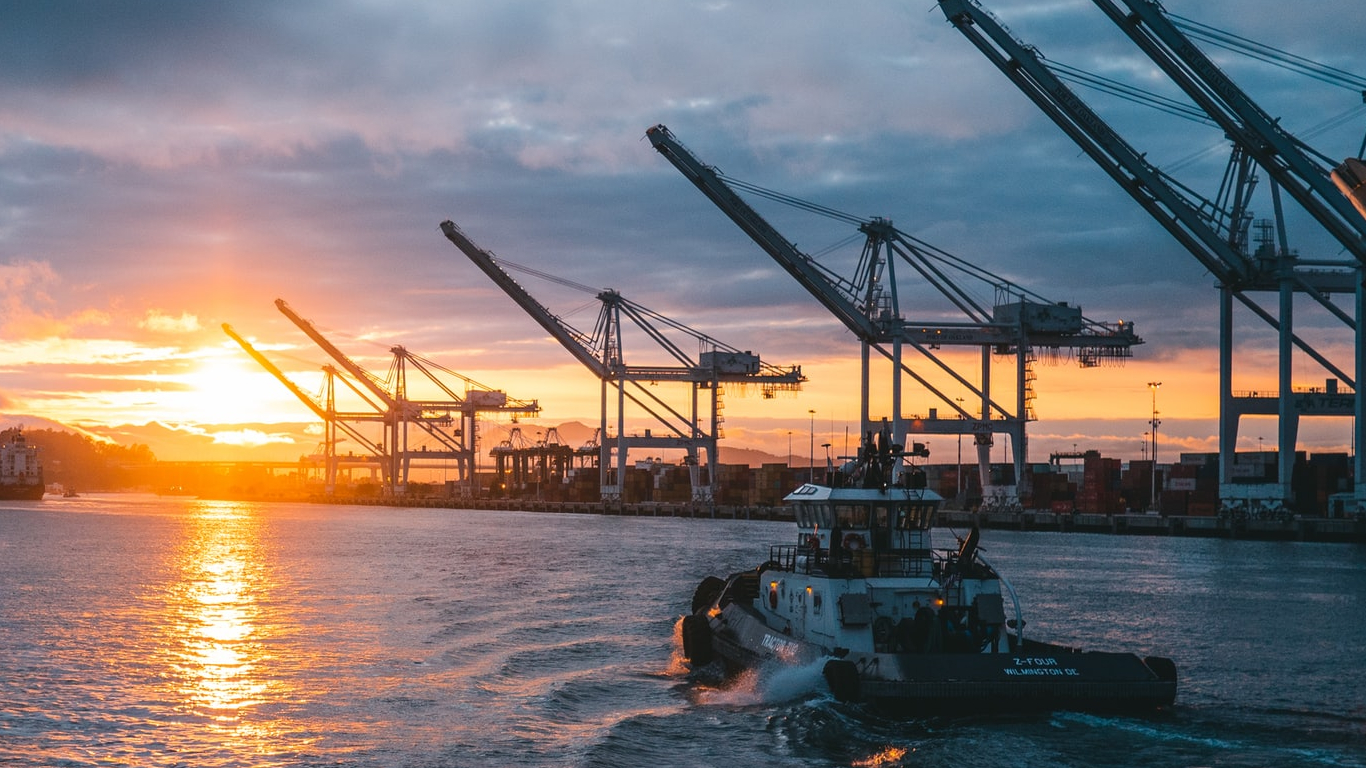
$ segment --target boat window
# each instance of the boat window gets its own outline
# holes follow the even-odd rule
[[[834,523],[834,516],[829,506],[825,504],[813,507],[815,522],[820,528],[829,529],[833,527]]]
[[[872,517],[871,542],[873,549],[883,551],[891,549],[891,521],[894,517],[894,510],[884,506],[880,506],[873,509]]]
[[[898,527],[903,530],[928,529],[933,523],[933,516],[935,508],[933,504],[906,504],[901,511]]]
[[[808,505],[804,504],[795,504],[794,514],[799,528],[808,528],[812,527],[811,516]]]
[[[869,515],[869,508],[865,506],[845,505],[836,505],[835,512],[839,525],[844,528],[864,529],[868,527]]]
[[[873,522],[876,527],[883,528],[889,527],[889,518],[892,511],[885,507],[876,507],[873,511]]]

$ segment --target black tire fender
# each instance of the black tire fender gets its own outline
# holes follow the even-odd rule
[[[711,628],[705,615],[693,614],[683,618],[681,632],[684,656],[695,666],[701,666],[711,662],[714,656],[711,639]]]
[[[706,576],[699,584],[694,593],[692,604],[691,613],[695,613],[704,608],[710,607],[725,587],[726,581],[716,576]]]
[[[832,694],[838,702],[854,702],[859,700],[860,694],[859,673],[856,665],[851,661],[839,659],[833,659],[824,664],[823,675]]]

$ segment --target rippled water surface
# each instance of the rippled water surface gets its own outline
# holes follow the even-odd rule
[[[982,552],[1016,585],[1035,636],[1075,645],[1169,655],[1182,673],[1177,706],[1166,713],[1129,717],[1074,714],[910,719],[830,700],[817,668],[764,670],[729,684],[691,678],[679,659],[676,625],[701,577],[751,567],[766,558],[767,544],[792,538],[787,523],[214,502],[132,495],[0,504],[0,764],[24,766],[169,765],[202,766],[857,766],[1366,766],[1366,551],[1357,546],[989,531]],[[954,543],[948,531],[937,531],[940,547]]]

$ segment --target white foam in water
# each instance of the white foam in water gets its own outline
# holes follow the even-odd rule
[[[791,666],[775,662],[741,672],[725,688],[708,691],[700,698],[704,703],[728,706],[749,706],[782,703],[819,693],[825,693],[827,689],[822,672],[826,659],[821,659],[804,666]]]
[[[828,659],[820,659],[807,665],[801,666],[775,665],[761,668],[759,688],[764,701],[768,703],[786,702],[816,693],[823,693],[828,690],[823,674],[823,668]]]

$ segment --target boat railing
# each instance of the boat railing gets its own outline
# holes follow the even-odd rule
[[[977,558],[995,573],[1000,582],[1005,588],[1013,604],[1015,614],[1014,627],[1016,634],[1017,642],[1023,642],[1025,637],[1025,622],[1018,596],[1013,586],[1006,577],[1000,574],[979,554]]]
[[[814,550],[789,544],[771,545],[767,569],[791,572],[798,572],[798,555],[800,549],[803,559],[819,554],[819,550]]]
[[[869,578],[880,577],[937,577],[943,570],[944,553],[928,549],[848,550],[837,550],[833,557],[829,549],[790,544],[776,544],[770,546],[769,561],[765,569],[807,574],[822,573],[829,575]]]

